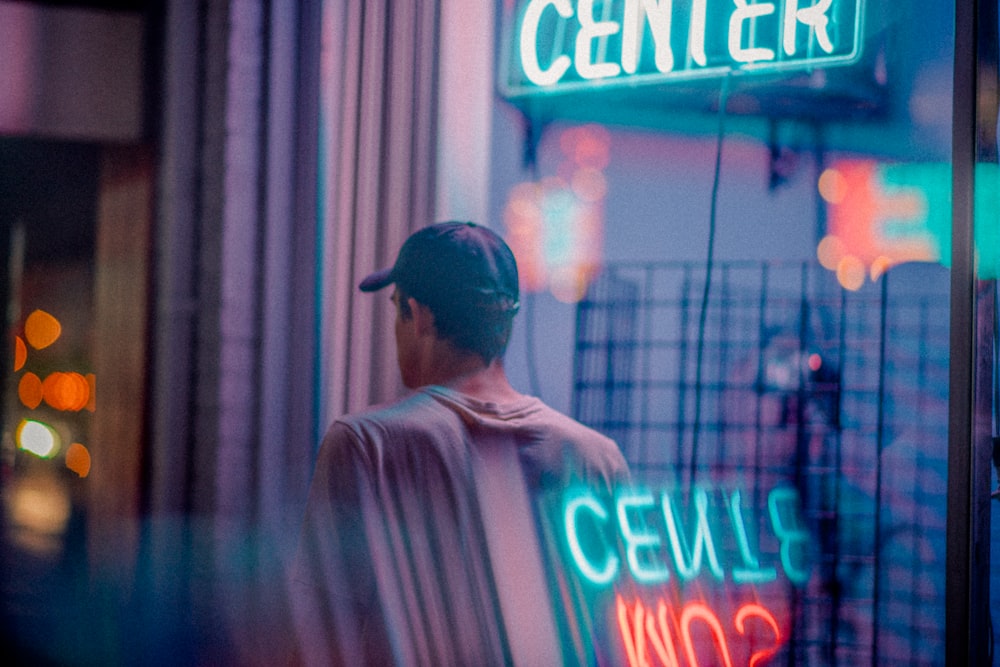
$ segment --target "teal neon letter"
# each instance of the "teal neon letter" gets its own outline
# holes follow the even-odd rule
[[[758,558],[751,549],[742,511],[740,490],[736,490],[731,495],[729,507],[735,535],[744,567],[733,569],[733,578],[735,582],[740,584],[749,583],[767,583],[775,580],[777,575],[774,567],[761,569]]]
[[[806,584],[810,575],[809,567],[806,562],[808,545],[810,539],[809,532],[801,526],[798,511],[800,504],[798,492],[790,487],[778,487],[769,492],[768,505],[771,518],[773,531],[780,543],[780,555],[785,572],[790,581],[798,585]],[[785,513],[781,510],[785,505]]]
[[[619,563],[618,556],[609,552],[602,567],[595,566],[585,554],[580,541],[577,526],[577,514],[584,509],[589,511],[604,524],[608,518],[608,512],[593,495],[588,491],[570,500],[566,504],[564,512],[564,520],[569,548],[577,567],[584,576],[595,584],[603,585],[609,583],[616,577]]]
[[[834,49],[827,30],[829,20],[826,13],[832,4],[833,0],[820,0],[816,5],[803,9],[798,9],[798,0],[786,0],[783,25],[783,44],[784,52],[790,56],[794,55],[796,50],[796,31],[797,23],[800,22],[811,27],[815,30],[817,42],[826,53],[831,53]]]
[[[573,10],[569,0],[531,0],[525,11],[520,34],[520,54],[522,66],[525,75],[534,85],[545,86],[556,84],[569,67],[571,63],[570,57],[564,54],[556,58],[547,70],[543,70],[538,62],[537,45],[537,34],[541,16],[547,6],[552,5],[563,19],[567,19],[573,16]]]
[[[754,18],[774,13],[775,7],[773,3],[760,3],[751,5],[747,4],[747,0],[734,0],[736,7],[731,16],[729,29],[728,42],[730,55],[736,62],[751,62],[763,60],[774,60],[775,54],[773,50],[765,48],[742,48],[743,23]]]
[[[657,69],[663,73],[671,71],[674,65],[673,53],[670,47],[672,0],[626,0],[623,26],[622,53],[622,67],[628,74],[636,73],[643,34],[643,13],[648,20],[655,47],[655,60]]]
[[[677,570],[682,579],[689,580],[697,576],[701,569],[703,554],[707,555],[710,570],[714,577],[720,581],[725,577],[719,562],[707,517],[708,499],[705,489],[696,489],[694,496],[696,516],[696,524],[693,553],[689,548],[685,537],[678,528],[678,521],[673,503],[668,493],[664,492],[662,496],[662,506]]]
[[[692,0],[689,36],[689,48],[692,59],[699,65],[703,67],[707,65],[707,58],[705,50],[706,15],[707,9],[706,4],[708,0]]]
[[[607,62],[593,63],[592,56],[591,42],[597,38],[614,34],[619,31],[620,25],[613,21],[594,21],[593,8],[594,0],[579,0],[577,15],[580,26],[576,39],[575,50],[575,66],[580,76],[585,79],[609,78],[617,76],[621,70],[620,64]]]
[[[660,544],[660,537],[644,525],[637,527],[630,522],[628,514],[630,509],[646,509],[655,507],[655,498],[650,494],[637,492],[619,496],[617,500],[617,512],[621,533],[627,545],[627,560],[634,577],[639,583],[650,584],[666,581],[669,577],[669,570],[655,559],[655,550]],[[653,552],[649,565],[644,565],[639,556],[641,550],[649,550]]]

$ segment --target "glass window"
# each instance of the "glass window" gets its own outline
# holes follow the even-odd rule
[[[948,482],[952,131],[953,5],[930,2],[711,3],[537,2],[503,3],[494,136],[493,219],[500,220],[522,266],[528,316],[512,348],[509,367],[520,382],[575,417],[615,438],[631,465],[637,495],[616,505],[621,566],[607,584],[616,592],[606,613],[622,665],[677,656],[702,663],[767,658],[791,664],[940,664],[944,658]],[[979,270],[994,265],[995,228],[978,226]],[[988,185],[976,192],[985,221],[996,218]],[[993,184],[994,164],[982,164],[976,177]]]

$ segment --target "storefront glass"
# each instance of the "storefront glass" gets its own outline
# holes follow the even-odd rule
[[[606,592],[598,619],[610,626],[620,664],[752,663],[763,658],[789,664],[936,664],[944,661],[948,447],[954,7],[945,3],[833,2],[799,3],[502,2],[497,81],[502,96],[494,130],[494,212],[518,255],[529,296],[527,317],[509,364],[519,381],[569,413],[615,438],[632,466],[635,487],[619,492],[613,507],[571,498],[562,523],[568,545],[580,517],[611,524],[623,550],[610,561],[569,550],[588,587]],[[981,277],[996,260],[994,164],[982,163],[977,169],[978,246]]]
[[[510,662],[629,665],[979,664],[954,647],[982,657],[991,624],[979,605],[991,580],[988,537],[989,436],[997,432],[998,171],[996,165],[997,9],[980,4],[973,77],[956,54],[973,31],[955,18],[960,6],[928,0],[505,0],[491,3],[330,0],[292,3],[166,4],[135,22],[127,53],[154,52],[142,90],[164,90],[152,137],[47,141],[21,129],[0,141],[0,205],[9,334],[0,471],[4,641],[28,663],[299,664],[330,646],[350,665],[375,656],[446,665],[480,642]],[[321,437],[334,419],[402,396],[391,301],[356,293],[360,277],[390,263],[413,227],[455,216],[483,221],[506,238],[519,259],[522,299],[505,365],[514,386],[616,440],[632,474],[610,494],[571,484],[524,497],[513,474],[476,491],[459,527],[428,518],[418,492],[460,479],[418,465],[391,513],[344,512],[354,543],[341,545],[355,571],[339,580],[372,594],[361,602],[334,590],[314,616],[297,595],[304,507]],[[462,504],[447,492],[437,498],[441,517]],[[319,576],[306,589],[326,594],[331,580]]]

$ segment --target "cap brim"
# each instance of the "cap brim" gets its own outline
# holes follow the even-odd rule
[[[392,275],[392,268],[390,267],[373,273],[366,277],[359,285],[359,289],[364,292],[371,292],[379,290],[394,282]]]

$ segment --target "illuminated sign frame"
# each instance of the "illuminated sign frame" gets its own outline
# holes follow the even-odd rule
[[[775,0],[767,2],[744,0],[603,0],[523,0],[505,12],[499,83],[501,93],[508,99],[618,87],[636,87],[718,77],[730,73],[773,73],[850,64],[861,58],[863,0]]]

